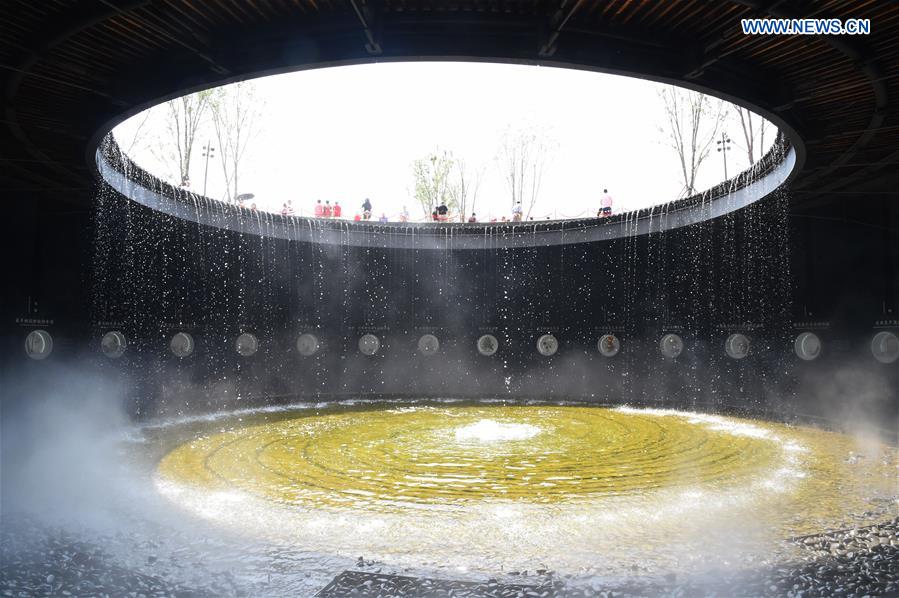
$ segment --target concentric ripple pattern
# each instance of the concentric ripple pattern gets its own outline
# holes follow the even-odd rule
[[[239,428],[200,438],[173,450],[159,465],[163,475],[202,486],[235,488],[279,502],[354,507],[423,504],[460,504],[475,500],[510,499],[532,502],[560,502],[607,496],[641,494],[660,488],[740,485],[776,467],[784,449],[769,430],[728,425],[703,425],[694,418],[664,417],[635,411],[577,407],[480,407],[420,408],[341,412]]]

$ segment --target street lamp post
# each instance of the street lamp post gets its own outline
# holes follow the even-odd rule
[[[717,151],[722,153],[723,160],[724,166],[724,177],[725,181],[728,180],[726,152],[731,150],[731,141],[724,131],[721,134],[721,139],[716,142],[717,147]]]
[[[203,195],[206,196],[207,191],[208,169],[209,158],[214,156],[215,148],[211,146],[211,141],[208,141],[206,145],[203,146],[203,157],[205,157],[204,185],[203,190]]]

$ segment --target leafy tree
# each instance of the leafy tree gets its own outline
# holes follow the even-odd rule
[[[415,160],[412,166],[414,189],[414,196],[421,206],[425,218],[429,217],[433,209],[444,202],[452,211],[458,208],[458,194],[454,192],[451,177],[455,163],[452,153],[445,150],[441,152],[439,149],[423,158]]]

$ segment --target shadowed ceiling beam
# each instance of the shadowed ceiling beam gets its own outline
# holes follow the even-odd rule
[[[555,54],[556,50],[556,43],[563,29],[572,17],[582,5],[585,0],[562,0],[561,4],[550,19],[549,26],[549,33],[545,41],[541,45],[539,52],[540,57],[549,57]]]
[[[371,9],[367,4],[362,4],[362,0],[350,0],[353,9],[363,29],[367,42],[365,46],[366,52],[370,55],[379,55],[383,53],[379,38],[373,31],[373,24],[377,20]]]

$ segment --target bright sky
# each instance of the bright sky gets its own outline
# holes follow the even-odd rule
[[[511,201],[498,158],[505,129],[536,126],[557,144],[545,169],[540,196],[532,215],[539,219],[595,215],[603,189],[608,187],[616,213],[676,199],[682,187],[676,153],[665,143],[663,107],[657,93],[662,85],[638,79],[558,68],[480,63],[419,62],[415,63],[383,63],[309,70],[255,80],[257,94],[265,103],[258,131],[242,170],[240,192],[254,192],[258,208],[278,211],[289,198],[297,210],[309,215],[316,199],[341,202],[345,217],[352,217],[366,197],[371,198],[375,219],[384,212],[394,221],[405,204],[415,220],[423,215],[413,195],[412,162],[437,150],[447,150],[484,172],[475,208],[481,221],[510,214]],[[165,107],[157,107],[143,134],[130,153],[142,167],[177,184],[177,169],[160,162],[147,148],[163,134]],[[739,124],[734,120],[725,127],[735,146],[728,156],[730,176],[748,167]],[[211,124],[206,122],[191,161],[192,190],[202,192],[204,163],[201,146],[213,138]],[[724,178],[721,155],[713,151],[700,172],[698,189],[709,188]],[[208,196],[220,198],[224,196],[221,166],[215,156],[209,164]],[[139,114],[114,131],[124,148],[133,140]],[[770,128],[765,143],[775,136]]]

